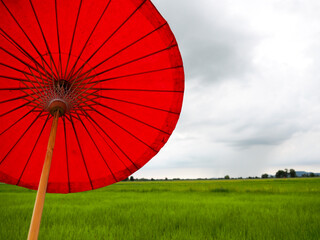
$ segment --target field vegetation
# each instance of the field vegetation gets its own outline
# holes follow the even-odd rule
[[[294,179],[220,180],[194,181],[172,181],[122,182],[103,188],[92,191],[64,195],[60,194],[47,194],[42,220],[39,239],[74,239],[147,240],[170,239],[193,240],[219,239],[224,240],[232,239],[236,240],[249,239],[256,240],[263,239],[270,240],[275,239],[320,240],[320,178],[296,178]],[[0,184],[0,239],[26,239],[33,208],[36,192],[15,186]]]

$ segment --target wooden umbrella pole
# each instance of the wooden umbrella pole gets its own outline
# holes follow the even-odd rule
[[[42,171],[40,180],[37,194],[34,208],[28,235],[28,240],[37,240],[38,238],[39,231],[41,219],[44,204],[46,189],[47,191],[47,186],[49,175],[52,157],[53,153],[53,149],[55,144],[56,132],[57,132],[58,120],[60,115],[60,111],[58,110],[54,112],[53,116],[53,120],[50,134],[47,147],[46,155]]]

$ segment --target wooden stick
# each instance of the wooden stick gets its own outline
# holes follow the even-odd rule
[[[49,175],[52,157],[55,141],[58,123],[58,121],[60,114],[59,110],[57,110],[54,114],[51,130],[48,142],[46,155],[39,184],[38,190],[37,194],[34,208],[28,236],[28,240],[37,240],[38,238],[39,231],[44,203],[46,190],[47,190],[47,186]]]

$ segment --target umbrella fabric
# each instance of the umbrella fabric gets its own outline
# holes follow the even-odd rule
[[[59,118],[56,140],[50,172],[47,192],[64,193],[84,191],[99,188],[122,180],[136,171],[149,161],[162,147],[167,141],[175,127],[181,111],[184,88],[184,75],[182,61],[176,40],[167,23],[149,0],[31,0],[1,0],[0,7],[0,47],[0,181],[32,189],[37,189],[45,156],[52,120],[49,107],[53,101],[58,100],[66,105],[66,113]]]

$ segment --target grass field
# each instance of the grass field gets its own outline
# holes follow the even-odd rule
[[[320,178],[310,178],[308,179],[231,180],[196,181],[123,182],[97,190],[87,192],[63,195],[59,194],[47,194],[42,220],[39,239],[76,239],[155,240],[159,239],[204,240],[208,239],[235,240],[249,239],[256,240],[263,239],[270,240],[275,239],[320,240]],[[33,208],[36,192],[11,185],[0,184],[0,239],[26,239]]]

